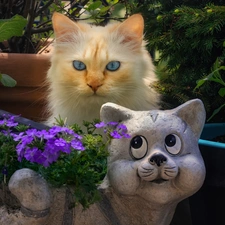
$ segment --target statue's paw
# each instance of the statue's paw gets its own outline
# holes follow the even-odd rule
[[[39,174],[32,170],[28,169],[20,169],[15,172],[12,176],[9,181],[9,190],[10,190],[12,194],[16,196],[20,202],[21,206],[21,211],[25,216],[39,218],[43,217],[48,216],[51,203],[51,193],[47,183]]]

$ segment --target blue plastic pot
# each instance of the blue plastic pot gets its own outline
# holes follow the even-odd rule
[[[223,135],[225,135],[225,123],[214,123],[210,124],[205,124],[203,131],[200,138],[199,143],[200,147],[202,146],[206,146],[221,149],[225,149],[225,143],[221,143],[213,141],[212,141],[215,137]]]

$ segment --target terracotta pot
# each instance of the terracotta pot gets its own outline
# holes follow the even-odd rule
[[[20,115],[27,118],[37,121],[41,121],[45,119],[46,92],[47,88],[44,84],[45,79],[47,71],[50,65],[50,54],[28,54],[0,53],[0,73],[7,74],[14,78],[17,82],[16,87],[11,88],[5,87],[0,84],[0,108],[9,112]]]

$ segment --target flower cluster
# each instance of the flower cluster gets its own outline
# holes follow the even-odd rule
[[[51,163],[56,162],[59,157],[61,153],[70,154],[72,150],[78,150],[83,151],[85,149],[82,143],[82,137],[74,132],[74,131],[66,127],[54,126],[48,130],[44,130],[28,129],[27,131],[16,134],[12,134],[14,140],[19,142],[16,147],[19,162],[24,158],[29,161],[33,163],[37,163],[42,165],[47,168]]]
[[[104,133],[110,134],[109,135],[110,137],[116,139],[126,138],[130,138],[130,135],[126,132],[128,132],[127,127],[123,124],[118,123],[120,122],[112,122],[104,123],[106,122],[102,122],[95,124],[95,127],[98,128],[103,128]]]
[[[40,130],[33,127],[19,124],[20,118],[16,116],[4,115],[0,115],[0,182],[7,184],[12,174],[17,170],[23,168],[29,168],[37,172],[50,183],[59,187],[69,185],[74,185],[75,205],[78,201],[85,208],[99,199],[100,195],[97,186],[104,178],[107,172],[107,159],[108,155],[107,146],[109,142],[113,139],[129,138],[126,126],[120,123],[114,122],[107,123],[96,121],[90,122],[84,121],[85,132],[76,123],[70,127],[65,126],[64,120],[56,119],[57,126],[50,127]],[[98,132],[99,129],[103,129],[106,135],[106,139],[102,134],[102,132]]]
[[[19,163],[24,159],[32,163],[36,163],[41,165],[47,167],[58,159],[61,154],[70,154],[74,150],[82,151],[85,150],[82,141],[82,136],[77,134],[71,129],[67,127],[63,126],[54,126],[46,130],[40,130],[29,128],[22,132],[17,132],[13,131],[18,124],[15,120],[15,116],[3,115],[3,117],[0,121],[0,128],[2,128],[1,132],[6,136],[11,136],[16,143],[16,150]],[[129,138],[126,126],[117,122],[110,122],[106,123],[100,122],[95,124],[95,128],[103,128],[105,134],[106,132],[111,139]]]
[[[48,167],[51,163],[56,162],[59,157],[61,153],[70,154],[72,150],[77,150],[81,151],[85,150],[85,149],[82,143],[82,137],[74,132],[73,130],[66,127],[56,126],[52,127],[47,130],[40,130],[29,128],[22,132],[18,132],[15,128],[18,126],[18,122],[14,121],[16,116],[7,115],[3,115],[3,117],[0,121],[1,133],[7,137],[11,136],[16,143],[16,150],[19,162],[21,162],[23,158],[32,163],[36,163],[45,166],[43,167]]]
[[[4,114],[2,119],[0,119],[0,128],[1,126],[4,130],[4,128],[9,131],[11,131],[11,128],[13,128],[18,125],[18,122],[15,121],[16,116],[8,115]],[[3,132],[4,134],[4,131]]]

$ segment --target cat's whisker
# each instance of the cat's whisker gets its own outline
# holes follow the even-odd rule
[[[153,173],[152,174],[144,175],[140,176],[146,178],[148,177],[151,177]]]
[[[164,171],[164,174],[169,177],[173,178],[177,173],[176,171]]]
[[[165,169],[170,170],[172,170],[176,168],[175,166],[173,167],[166,167],[165,165]]]

